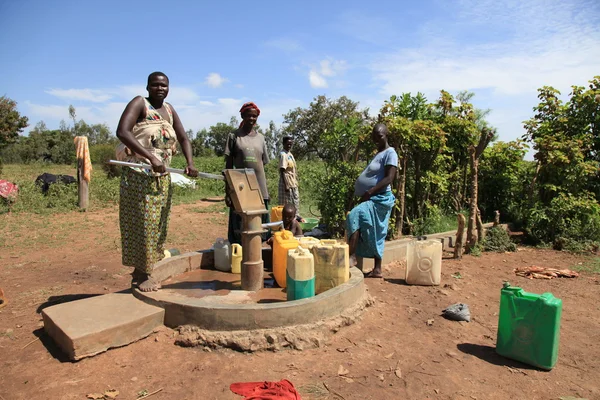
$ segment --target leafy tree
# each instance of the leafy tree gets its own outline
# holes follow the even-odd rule
[[[61,164],[69,164],[75,161],[75,155],[72,130],[68,128],[64,129],[48,130],[44,122],[40,122],[30,131],[28,136],[19,136],[18,141],[3,150],[2,155],[7,161],[15,163],[46,162]]]
[[[502,216],[506,219],[515,222],[522,220],[521,210],[527,191],[527,182],[531,182],[530,169],[531,162],[523,161],[529,145],[521,140],[506,142],[498,141],[484,151],[480,161],[479,176],[480,201],[479,206],[484,217],[492,218],[496,210],[500,211]]]
[[[5,96],[0,96],[0,149],[1,149],[12,143],[16,142],[19,135],[28,125],[28,117],[20,115],[16,108],[17,104],[15,101]]]
[[[339,122],[336,129],[336,121],[358,121],[362,123],[369,121],[368,109],[359,110],[359,102],[354,102],[345,96],[332,100],[324,96],[317,96],[306,109],[298,107],[284,115],[284,124],[283,135],[294,137],[295,145],[295,153],[298,158],[310,156],[316,156],[326,161],[335,154],[336,159],[341,155],[341,159],[350,159],[353,154],[354,148],[337,147],[333,153],[331,146],[327,146],[324,140],[331,145],[342,128]]]
[[[104,144],[116,144],[118,140],[117,140],[116,136],[112,135],[109,127],[105,124],[97,124],[89,125],[83,120],[77,121],[75,106],[70,105],[68,110],[70,118],[73,120],[73,128],[72,126],[73,136],[84,136],[88,137],[88,142],[89,146]],[[64,121],[61,121],[61,129],[64,130],[68,129],[64,125]]]
[[[592,204],[597,204],[600,193],[600,163],[599,154],[600,132],[600,75],[590,81],[588,88],[573,86],[568,100],[565,104],[559,97],[561,92],[547,85],[538,90],[539,103],[534,109],[535,115],[524,123],[526,131],[524,138],[532,143],[535,150],[536,170],[529,192],[529,210],[525,227],[533,239],[546,242],[554,242],[556,248],[564,247],[555,241],[560,239],[561,243],[582,240],[573,229],[560,229],[556,227],[568,226],[594,227],[600,225],[600,216]],[[600,237],[592,229],[588,238],[594,241],[600,241]],[[549,221],[544,215],[555,215]]]
[[[559,98],[560,92],[552,87],[546,86],[538,90],[539,105],[534,108],[535,113],[534,117],[525,122],[526,135],[525,139],[532,143],[536,153],[534,157],[537,163],[536,174],[533,181],[530,193],[530,199],[533,203],[535,194],[543,204],[549,204],[552,199],[561,193],[577,194],[589,188],[591,180],[597,177],[599,162],[596,148],[600,135],[598,124],[598,112],[600,108],[600,99],[596,100],[596,95],[600,93],[600,77],[592,79],[589,91],[573,86],[570,99],[566,105]]]
[[[495,136],[495,130],[483,126],[480,132],[479,140],[476,146],[474,145],[469,146],[470,166],[471,196],[469,203],[469,217],[467,231],[467,251],[474,248],[479,241],[483,239],[483,229],[480,212],[478,205],[478,178],[479,160],[484,151]]]
[[[259,129],[260,133],[264,135],[268,152],[269,159],[273,159],[277,157],[283,148],[282,143],[283,134],[280,128],[278,128],[272,120],[269,123],[269,127],[265,130]]]
[[[229,124],[224,123],[220,122],[213,126],[209,128],[204,140],[205,146],[210,149],[214,151],[215,154],[219,156],[223,156],[226,142],[228,135],[236,129],[238,128],[239,124],[237,118],[232,117]]]
[[[401,96],[393,96],[385,102],[380,112],[379,119],[388,126],[390,144],[395,147],[399,155],[400,172],[396,184],[396,191],[398,202],[394,214],[395,225],[393,231],[398,234],[402,233],[404,219],[411,220],[416,220],[422,217],[426,202],[431,200],[433,193],[441,186],[445,186],[445,180],[438,172],[446,141],[445,134],[441,127],[435,120],[432,106],[427,103],[427,99],[420,93],[413,97],[410,93],[406,93]],[[413,201],[407,209],[405,200],[408,195]]]

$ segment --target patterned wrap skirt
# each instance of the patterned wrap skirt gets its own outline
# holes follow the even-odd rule
[[[167,234],[172,195],[172,190],[170,174],[156,177],[135,171],[127,167],[123,167],[120,185],[119,219],[120,223],[122,251],[122,265],[131,266],[144,273],[150,274],[154,264],[164,258],[164,246]]]
[[[347,229],[347,235],[351,236],[354,232],[359,231],[359,238],[356,250],[356,255],[360,257],[382,259],[383,257],[385,239],[387,235],[389,219],[390,215],[395,203],[395,197],[390,190],[373,196],[367,201],[361,203],[351,210],[346,221]]]

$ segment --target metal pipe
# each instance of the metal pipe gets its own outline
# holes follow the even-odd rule
[[[241,284],[242,290],[253,291],[260,291],[264,286],[264,264],[262,258],[262,245],[261,234],[265,232],[261,227],[261,223],[262,215],[259,214],[255,215],[242,214],[242,219],[244,231],[241,232],[242,246],[243,250],[241,274]]]
[[[108,160],[107,164],[120,166],[124,166],[134,168],[139,168],[147,170],[152,170],[152,166],[146,164],[126,162],[113,160]],[[225,179],[224,176],[210,173],[198,172],[198,177],[210,179],[223,180]],[[184,174],[186,170],[178,169],[167,167],[165,172]]]
[[[283,221],[277,221],[275,222],[265,223],[261,225],[263,229],[275,228],[282,229],[283,229]]]

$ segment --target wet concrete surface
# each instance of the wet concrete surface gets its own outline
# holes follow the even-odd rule
[[[200,269],[192,271],[170,278],[162,283],[162,290],[172,292],[189,297],[202,298],[209,296],[220,296],[235,295],[236,291],[248,294],[243,302],[258,303],[269,303],[286,301],[286,292],[276,284],[271,273],[266,271],[264,273],[264,289],[257,292],[246,292],[241,290],[241,275],[213,270]]]

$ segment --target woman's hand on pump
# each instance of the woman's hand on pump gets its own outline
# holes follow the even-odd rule
[[[198,172],[194,166],[192,165],[188,165],[185,169],[185,174],[190,177],[196,177],[198,176]]]
[[[151,157],[150,160],[149,160],[152,166],[152,170],[156,173],[160,173],[162,174],[166,172],[166,168],[164,164],[159,158],[155,157]]]

